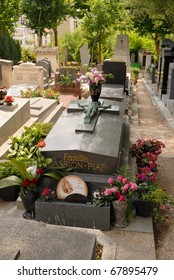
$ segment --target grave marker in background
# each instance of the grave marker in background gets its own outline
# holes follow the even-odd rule
[[[115,57],[114,57],[116,61],[125,62],[126,62],[126,66],[129,67],[130,65],[130,58],[129,43],[129,39],[128,35],[118,35],[117,37],[115,53]]]
[[[88,65],[90,61],[90,55],[88,47],[88,44],[86,44],[80,48],[80,54],[81,62],[81,66],[86,65]]]

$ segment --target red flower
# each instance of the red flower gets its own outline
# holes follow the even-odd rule
[[[36,171],[36,172],[38,175],[43,174],[43,172],[42,168],[38,168]]]
[[[119,193],[117,195],[119,201],[124,201],[125,200],[125,196],[123,194]]]
[[[39,141],[36,146],[41,148],[46,146],[46,145],[45,141]]]
[[[7,94],[5,97],[5,101],[8,102],[13,102],[14,100],[14,98],[10,95],[8,96]]]
[[[31,182],[31,180],[30,179],[26,179],[23,183],[23,186],[27,187]]]
[[[37,182],[37,178],[33,178],[32,181],[33,185],[34,184]]]
[[[47,187],[46,186],[43,192],[42,191],[42,196],[46,196],[50,195],[51,189]]]

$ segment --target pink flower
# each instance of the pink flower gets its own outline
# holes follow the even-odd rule
[[[117,193],[118,189],[119,188],[111,188],[112,193]]]
[[[133,190],[137,190],[138,189],[138,185],[136,183],[132,182],[130,182],[129,186],[130,184],[130,189]]]
[[[118,177],[117,175],[117,179],[120,181],[122,181],[123,177],[124,176],[119,175]]]
[[[143,181],[147,178],[147,175],[144,173],[138,174],[140,173],[136,174],[137,178]]]
[[[110,179],[109,177],[108,182],[111,186],[114,182],[115,181],[111,178]]]
[[[156,181],[157,173],[153,173],[153,175],[151,177],[152,182],[155,182]]]
[[[104,191],[104,195],[107,196],[111,195],[112,193],[111,189],[107,189]]]
[[[123,191],[121,192],[126,192],[129,188],[129,184],[124,185],[121,189]]]
[[[148,162],[150,169],[153,169],[155,167],[155,163],[152,161],[150,161]]]
[[[123,184],[126,184],[127,180],[128,182],[127,178],[123,178],[122,181]]]
[[[124,201],[125,199],[125,197],[122,193],[121,195],[119,192],[117,196],[119,201]]]
[[[164,205],[160,205],[160,207],[158,207],[162,210],[165,210],[166,208],[166,206]]]

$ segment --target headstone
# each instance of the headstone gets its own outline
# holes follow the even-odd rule
[[[37,66],[33,63],[23,63],[18,66],[15,66],[13,67],[12,80],[13,85],[20,84],[24,84],[37,85],[42,91],[44,88],[44,71],[42,66]]]
[[[51,66],[54,73],[56,72],[56,71],[59,67],[59,51],[58,47],[40,47],[36,49],[36,57],[37,61],[38,61],[42,60],[46,58],[51,62]]]
[[[86,44],[80,48],[80,53],[81,63],[82,67],[84,65],[89,65],[90,59],[90,55],[88,47],[88,44]]]
[[[146,56],[146,60],[145,69],[147,72],[148,67],[151,65],[152,57],[152,53],[150,51],[147,51],[145,52]]]
[[[40,60],[36,62],[36,66],[41,66],[47,71],[49,79],[50,77],[51,79],[51,73],[52,71],[51,66],[51,62],[47,59],[46,58],[41,60]]]
[[[132,53],[131,56],[130,61],[131,59],[131,63],[135,63],[135,53]]]
[[[170,63],[169,66],[168,80],[167,85],[167,94],[169,99],[174,99],[174,63]]]
[[[102,69],[105,74],[109,74],[109,73],[113,74],[113,78],[106,77],[106,84],[119,84],[123,85],[125,84],[126,72],[126,63],[124,62],[109,61],[105,61],[104,60]]]
[[[163,47],[160,55],[159,62],[159,66],[158,83],[159,87],[158,88],[161,96],[167,93],[167,85],[169,69],[169,64],[174,62],[174,47]]]
[[[139,48],[138,55],[138,63],[139,63],[141,67],[145,67],[146,59],[146,54],[145,56],[146,49],[142,48],[140,50]]]
[[[130,58],[129,43],[129,39],[128,35],[118,35],[117,37],[115,53],[115,57],[114,57],[116,61],[120,61],[125,62],[127,67],[131,66],[130,65]]]
[[[0,84],[4,85],[7,89],[8,88],[12,85],[12,68],[13,62],[9,60],[0,59]]]

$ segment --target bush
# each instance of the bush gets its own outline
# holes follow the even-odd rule
[[[12,60],[13,62],[13,64],[17,64],[17,62],[21,60],[21,49],[20,45],[18,41],[13,39],[8,33],[4,33],[0,35],[0,57],[3,59]]]
[[[29,61],[35,63],[36,63],[36,56],[35,49],[33,48],[26,48],[22,47],[22,53],[21,51],[22,56],[21,54],[21,59],[23,62],[27,62]]]

